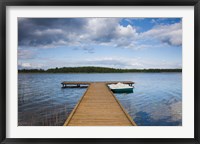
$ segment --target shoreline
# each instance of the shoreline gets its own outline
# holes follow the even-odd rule
[[[68,72],[70,73],[62,72],[54,72],[56,73],[50,72],[18,72],[18,74],[123,74],[138,73],[182,73],[182,70],[181,72],[177,71],[178,72],[104,72],[106,73],[92,72],[88,73],[84,72],[80,73],[82,72],[78,73]]]

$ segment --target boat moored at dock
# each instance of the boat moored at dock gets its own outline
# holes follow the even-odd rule
[[[117,93],[133,93],[133,89],[134,87],[127,84],[125,84],[118,82],[120,83],[115,84],[111,84],[107,86],[111,89],[112,92]]]

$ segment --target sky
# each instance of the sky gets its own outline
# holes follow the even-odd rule
[[[182,68],[182,18],[18,18],[18,69],[45,69],[59,67],[95,66],[127,69],[142,69],[157,68],[162,69],[167,68],[171,69],[176,68]]]

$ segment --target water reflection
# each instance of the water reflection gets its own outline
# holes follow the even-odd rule
[[[143,126],[177,126],[182,125],[182,73],[122,73],[118,74],[18,74],[18,126],[59,126],[63,125],[66,119],[69,115],[72,110],[87,88],[61,88],[61,82],[64,81],[132,81],[136,82],[135,84],[134,93],[124,94],[115,94],[116,96],[123,106],[138,125]]]
[[[138,124],[136,125],[143,126],[177,126],[182,124],[180,120],[174,121],[172,121],[172,116],[166,116],[159,119],[154,119],[150,114],[146,112],[140,111],[141,112],[137,112],[135,115],[134,121]]]

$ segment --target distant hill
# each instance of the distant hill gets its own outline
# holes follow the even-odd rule
[[[89,66],[87,67],[72,67],[52,68],[46,70],[42,69],[23,69],[17,71],[20,73],[123,73],[140,72],[182,72],[182,69],[119,69],[104,67],[95,67]]]

